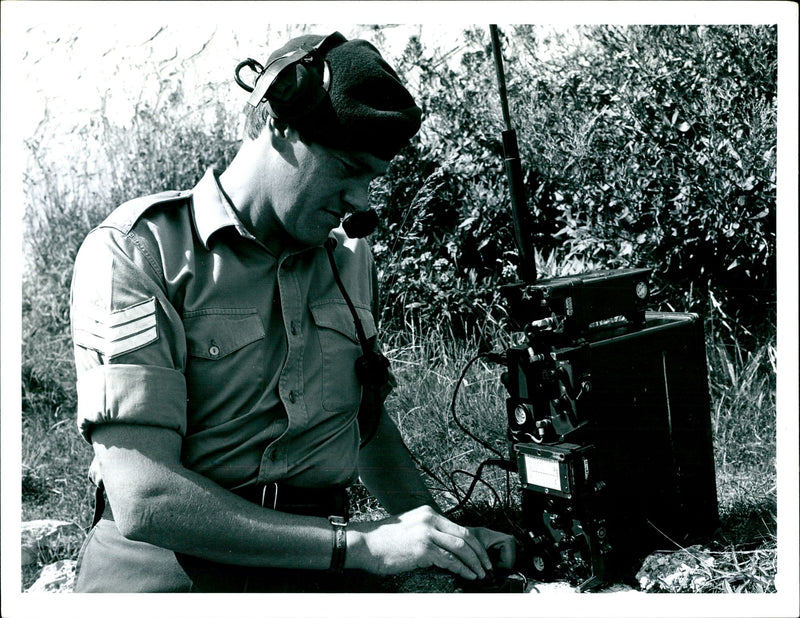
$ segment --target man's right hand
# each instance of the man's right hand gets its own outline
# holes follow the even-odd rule
[[[487,571],[492,569],[492,563],[482,542],[471,529],[454,523],[428,506],[423,506],[402,514],[375,522],[352,522],[348,528],[348,544],[346,568],[356,568],[383,575],[394,574],[419,568],[438,567],[470,580],[484,577]]]

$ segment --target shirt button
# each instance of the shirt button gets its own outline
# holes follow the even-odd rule
[[[292,336],[296,336],[298,332],[297,325],[295,321],[292,321],[290,327]]]
[[[277,456],[277,454],[275,450],[271,450],[268,455],[269,460],[274,462],[276,460]]]
[[[291,403],[295,403],[296,399],[296,394],[294,390],[293,390],[291,391],[290,391],[288,396],[289,400]]]
[[[220,354],[220,350],[218,346],[214,344],[212,344],[209,348],[209,353],[212,357],[216,357]]]

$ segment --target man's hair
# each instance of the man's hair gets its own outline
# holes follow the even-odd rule
[[[376,48],[366,41],[356,39],[345,41],[329,50],[324,57],[330,69],[330,88],[323,100],[312,112],[298,119],[287,120],[287,124],[299,133],[305,143],[314,143],[342,150],[358,150],[368,152],[384,160],[391,160],[419,129],[421,121],[421,111],[395,72],[382,57]],[[257,139],[268,123],[271,115],[268,105],[262,100],[256,107],[247,106],[245,125],[245,136],[250,139]],[[317,35],[305,35],[294,39],[272,53],[267,63],[299,49],[310,49],[324,38]]]
[[[252,140],[256,140],[268,124],[270,117],[271,117],[267,106],[263,100],[256,107],[248,106],[245,112],[245,122],[244,129],[245,137]],[[302,135],[304,143],[310,141],[305,139]],[[286,123],[291,127],[293,123]]]

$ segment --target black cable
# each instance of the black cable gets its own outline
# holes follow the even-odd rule
[[[418,457],[412,452],[408,450],[413,462],[420,468],[420,470],[426,474],[434,480],[442,487],[444,491],[451,491],[448,487],[434,472],[424,465]]]
[[[353,303],[342,282],[333,254],[333,248],[331,242],[329,241],[325,243],[326,251],[333,275],[335,281],[342,295],[354,321],[358,340],[364,354],[368,354],[371,350],[363,326]]]
[[[481,484],[482,483],[491,490],[495,498],[501,506],[500,511],[511,529],[517,533],[520,537],[524,537],[526,534],[526,530],[510,517],[507,510],[509,505],[503,506],[499,496],[496,491],[487,481],[480,479]],[[478,475],[464,470],[455,470],[451,475],[451,482],[453,479],[453,474],[460,473],[469,476],[475,479]],[[452,508],[449,512],[448,513],[452,512]]]
[[[488,450],[497,455],[498,459],[487,459],[480,463],[477,470],[474,474],[463,470],[455,470],[449,478],[453,489],[448,490],[448,485],[441,480],[435,473],[425,466],[414,454],[409,452],[414,462],[422,471],[433,479],[446,491],[451,491],[458,503],[444,513],[448,515],[464,507],[470,499],[478,482],[482,482],[491,490],[498,502],[502,506],[502,501],[494,488],[481,478],[483,470],[487,465],[494,465],[506,471],[506,506],[510,505],[510,472],[514,463],[506,459],[503,454],[491,445],[474,434],[461,423],[456,412],[457,399],[461,384],[472,365],[481,358],[487,358],[495,362],[503,363],[504,359],[501,354],[490,352],[485,352],[477,355],[468,361],[461,374],[455,386],[450,409],[452,418],[461,431]],[[472,477],[473,480],[462,499],[458,486],[452,476],[457,473],[465,474]]]
[[[246,83],[240,76],[240,72],[242,68],[246,67],[255,73],[259,73],[259,76],[264,72],[265,68],[257,61],[251,58],[249,58],[241,62],[235,67],[234,76],[235,80],[238,85],[249,93],[253,93],[254,87]]]
[[[462,474],[471,478],[472,480],[471,486],[474,487],[478,481],[479,482],[489,489],[493,496],[494,497],[496,506],[503,506],[502,500],[497,492],[488,481],[479,477],[477,473],[473,473],[462,469],[458,469],[451,472],[450,478],[453,479],[456,474]]]
[[[462,499],[453,507],[448,510],[445,514],[449,514],[464,507],[471,497],[478,482],[484,482],[481,477],[484,467],[488,465],[495,465],[499,467],[504,468],[508,465],[508,461],[504,459],[487,459],[480,463],[478,468],[474,474],[461,470],[454,471],[454,473],[458,472],[466,474],[473,477],[473,480]],[[491,488],[498,500],[501,501],[493,488]],[[456,497],[458,498],[457,492]]]
[[[470,360],[465,367],[455,387],[451,404],[450,410],[455,423],[464,433],[493,453],[501,459],[505,460],[502,453],[486,442],[469,431],[459,420],[456,413],[456,406],[457,398],[460,386],[473,363],[482,358],[490,357],[491,353],[481,353]]]

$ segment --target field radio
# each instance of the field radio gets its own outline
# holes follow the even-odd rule
[[[658,548],[674,548],[711,535],[717,525],[717,504],[703,327],[696,314],[646,312],[648,269],[628,269],[541,281],[505,290],[513,320],[524,329],[527,344],[506,350],[504,382],[510,449],[522,489],[523,525],[526,531],[523,553],[537,578],[565,577],[587,587],[625,575],[637,559]]]
[[[524,335],[524,344],[505,350],[502,356],[508,430],[509,468],[517,473],[521,490],[522,527],[524,531],[517,568],[538,580],[569,579],[584,590],[629,574],[636,560],[659,548],[673,548],[712,535],[718,524],[717,500],[710,417],[710,403],[702,321],[695,314],[648,311],[650,269],[632,268],[537,280],[522,213],[525,203],[516,137],[510,125],[497,28],[490,26],[506,129],[502,135],[523,281],[502,289],[513,328]]]

